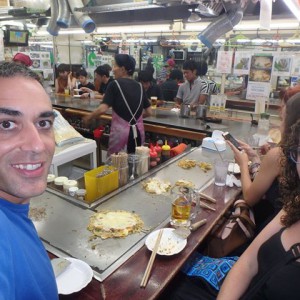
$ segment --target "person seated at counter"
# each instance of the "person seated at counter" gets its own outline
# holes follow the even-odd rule
[[[299,200],[300,180],[299,182],[300,170],[300,154],[299,150],[300,130],[300,117],[291,125],[281,144],[282,150],[277,158],[277,165],[280,166],[280,187],[282,198],[281,208],[274,217],[259,234],[233,266],[232,270],[226,275],[230,264],[224,265],[219,274],[220,281],[213,276],[221,266],[221,262],[226,260],[229,257],[221,258],[217,264],[210,265],[210,269],[213,273],[204,273],[201,264],[197,264],[197,259],[192,259],[185,265],[187,266],[168,290],[170,292],[162,299],[182,300],[211,299],[225,300],[230,299],[267,299],[271,300],[278,299],[298,299],[299,293],[294,290],[299,288],[298,280],[292,280],[292,277],[297,278],[295,272],[300,274],[300,270],[295,264],[284,261],[284,257],[292,245],[300,242],[300,238],[298,233],[300,225]],[[266,279],[257,291],[250,283],[251,280]],[[282,260],[282,269],[272,270],[273,266],[280,261]],[[294,258],[300,258],[299,244],[297,244],[298,248],[296,252],[299,256]],[[269,276],[263,277],[270,269],[271,269]],[[250,291],[252,287],[253,295],[247,294]],[[300,94],[295,96],[300,100]],[[285,125],[290,125],[289,121]],[[244,296],[245,291],[248,296]],[[226,276],[223,284],[224,275]],[[257,273],[258,277],[254,278]],[[215,286],[211,285],[212,281]]]
[[[96,80],[99,84],[99,89],[100,90],[96,91],[94,98],[97,99],[103,99],[107,88],[110,83],[114,80],[109,74],[109,68],[108,70],[107,66],[98,66],[95,70],[95,78]],[[89,97],[89,93],[93,90],[85,87],[82,87],[84,88],[80,88],[84,91],[83,97],[85,98]]]
[[[264,227],[279,211],[282,207],[281,197],[280,193],[278,180],[281,167],[279,159],[282,153],[282,149],[281,145],[270,149],[261,161],[256,152],[247,144],[239,141],[242,151],[236,148],[228,141],[227,141],[233,152],[236,163],[240,166],[241,174],[241,183],[244,200],[246,201],[249,206],[254,207],[254,211],[256,220],[256,233],[260,232]],[[281,134],[283,142],[291,133],[291,128],[300,118],[300,96],[299,89],[294,89],[293,93],[289,91],[290,98],[283,98],[281,116],[282,120],[281,129]],[[248,164],[250,160],[252,162],[250,168]]]
[[[0,299],[13,299],[17,300],[26,299],[54,300],[58,299],[58,292],[53,269],[46,251],[29,216],[30,204],[30,198],[40,195],[44,192],[47,186],[47,176],[55,150],[55,142],[53,129],[54,115],[51,103],[48,96],[40,82],[37,74],[22,64],[3,62],[0,66],[1,95],[0,100],[1,123],[0,130],[0,165],[0,236]]]
[[[175,70],[172,70],[168,79],[163,83],[162,83],[160,87],[162,92],[162,99],[168,101],[175,101],[176,96],[178,91],[179,85],[183,83],[183,73],[182,71],[178,69],[173,69]]]
[[[197,72],[200,79],[202,80],[201,85],[202,85],[201,89],[200,102],[209,105],[209,96],[213,94],[217,94],[219,92],[215,81],[208,79],[206,75],[208,70],[208,66],[206,61],[205,60],[201,60],[198,64],[198,70]]]
[[[191,105],[195,106],[199,104],[203,104],[205,103],[200,101],[201,91],[202,86],[201,81],[197,74],[198,69],[198,65],[196,61],[192,60],[188,60],[184,62],[183,67],[183,73],[186,80],[179,88],[175,100],[178,104]]]
[[[155,98],[156,96],[158,100],[162,99],[162,95],[160,87],[155,83],[153,82],[153,78],[151,73],[149,71],[143,70],[138,73],[138,80],[142,85],[145,91],[148,98],[149,99],[154,96]]]
[[[132,56],[125,54],[116,54],[113,69],[115,80],[111,82],[108,86],[104,96],[103,101],[97,109],[83,118],[84,125],[88,125],[92,119],[97,119],[111,107],[112,107],[112,117],[109,141],[108,156],[119,151],[125,150],[129,153],[134,153],[136,146],[142,146],[145,140],[145,136],[143,120],[143,114],[147,116],[151,115],[151,108],[150,103],[143,89],[142,85],[132,78],[135,69],[136,61]]]
[[[78,86],[78,89],[86,88],[93,91],[95,90],[95,87],[93,83],[89,82],[87,78],[88,74],[86,70],[82,69],[78,72],[78,79],[80,83]],[[82,95],[83,93],[83,91],[80,91],[79,94]]]
[[[299,299],[300,287],[298,277],[300,275],[299,260],[300,255],[299,248],[300,240],[299,236],[300,224],[300,208],[299,203],[300,179],[300,155],[299,151],[300,139],[300,120],[292,126],[290,138],[282,144],[283,152],[280,159],[282,167],[280,184],[282,192],[284,196],[283,201],[284,205],[282,211],[275,217],[252,243],[236,263],[226,277],[217,298],[218,300],[237,299],[251,300],[256,299],[276,300],[287,299]]]
[[[76,77],[73,76],[71,71],[66,64],[60,64],[57,68],[58,77],[56,78],[55,83],[55,93],[61,94],[65,94],[65,89],[74,89],[76,86]]]

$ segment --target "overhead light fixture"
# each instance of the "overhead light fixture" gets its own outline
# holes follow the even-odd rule
[[[259,30],[257,29],[256,37],[250,41],[254,44],[258,44],[258,45],[262,44],[266,42],[266,39],[262,38],[259,34]]]
[[[95,34],[119,34],[126,33],[146,33],[150,32],[152,33],[171,32],[172,30],[172,25],[170,24],[154,24],[150,26],[148,25],[121,26],[100,27],[99,26],[95,32]],[[72,29],[68,29],[66,30],[62,29],[59,31],[59,35],[70,34],[85,34],[84,30],[79,28],[76,28]],[[39,30],[37,34],[40,35],[46,35],[49,33],[46,31]]]
[[[299,22],[300,20],[300,8],[299,1],[295,0],[284,0],[285,3],[294,15],[298,20]]]
[[[297,21],[288,19],[281,19],[283,20],[279,20],[271,21],[270,28],[271,29],[293,29],[298,28],[299,24]],[[255,21],[249,20],[251,21],[242,21],[234,27],[234,30],[241,30],[245,31],[250,30],[256,30],[260,28],[260,26],[259,21]]]
[[[26,26],[28,28],[33,28],[37,27],[36,25],[31,23],[27,23],[15,21],[1,21],[0,19],[0,25],[3,26],[7,25],[11,26],[22,27]]]
[[[169,24],[152,24],[151,26],[147,25],[143,25],[125,26],[120,26],[102,27],[98,27],[96,32],[98,33],[96,34],[106,34],[135,33],[139,33],[156,32],[160,33],[161,32],[171,32],[173,27]]]
[[[211,23],[205,22],[198,22],[200,23],[190,24],[188,23],[184,25],[185,30],[188,31],[202,31]]]
[[[76,34],[85,34],[85,31],[82,29],[77,28],[77,30],[75,27],[74,29],[66,30],[61,29],[59,32],[59,35]],[[39,30],[36,34],[40,36],[47,35],[49,35],[48,31],[44,30]]]
[[[188,19],[186,20],[189,22],[198,22],[202,19],[201,18],[199,14],[195,12],[195,9],[190,10],[191,12],[191,13]]]

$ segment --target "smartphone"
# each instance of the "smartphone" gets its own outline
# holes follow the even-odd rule
[[[223,133],[222,135],[225,140],[229,140],[237,149],[241,150],[240,145],[236,139],[228,132]]]

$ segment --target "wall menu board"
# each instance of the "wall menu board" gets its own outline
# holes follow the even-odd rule
[[[251,52],[242,51],[238,51],[236,52],[235,53],[234,62],[233,73],[237,75],[248,75],[250,70],[251,54],[252,56]]]
[[[272,54],[268,53],[259,53],[261,54],[252,55],[251,60],[249,78],[247,92],[246,97],[247,99],[256,100],[257,104],[255,109],[256,113],[260,113],[264,112],[264,103],[269,97],[271,86],[270,82],[272,73],[273,60],[274,58]]]
[[[51,67],[50,52],[49,52],[33,51],[35,52],[30,52],[29,55],[33,62],[32,68],[35,69],[50,69]]]

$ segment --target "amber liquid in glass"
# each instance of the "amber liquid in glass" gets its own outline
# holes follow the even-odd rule
[[[190,221],[191,205],[191,203],[184,197],[179,197],[173,201],[172,205],[171,224],[176,225],[188,225]]]

